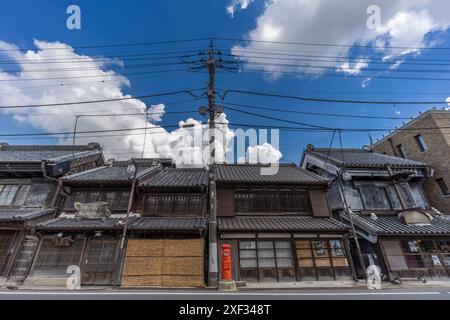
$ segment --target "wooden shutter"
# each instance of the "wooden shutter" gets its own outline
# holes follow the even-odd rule
[[[234,193],[233,189],[218,189],[217,192],[217,215],[220,216],[233,216],[235,215],[234,206]]]
[[[23,281],[27,276],[33,260],[39,243],[39,238],[35,236],[30,235],[26,236],[23,244],[15,261],[9,278],[15,281]]]
[[[6,266],[10,256],[8,253],[12,242],[14,238],[14,232],[4,231],[6,232],[0,232],[0,276],[3,276]]]
[[[313,215],[317,217],[328,217],[330,216],[330,212],[327,201],[326,195],[324,190],[310,190],[309,192],[311,204],[313,212]]]
[[[115,263],[118,251],[118,247],[119,239],[91,239],[89,242],[87,251],[84,262],[82,280],[82,284],[87,285],[113,285],[113,278]]]

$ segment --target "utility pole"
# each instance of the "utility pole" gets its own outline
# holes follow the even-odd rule
[[[214,168],[216,160],[215,157],[215,119],[216,115],[215,96],[215,72],[216,64],[213,44],[211,39],[208,57],[206,64],[209,74],[209,81],[207,87],[208,106],[209,118],[209,149],[210,153],[209,158],[209,179],[210,183],[209,190],[210,197],[209,206],[209,256],[209,263],[208,286],[213,287],[218,287],[218,255],[217,232],[217,205],[216,182]]]
[[[204,56],[200,60],[194,61],[185,61],[186,64],[190,65],[192,71],[198,71],[202,69],[208,69],[209,79],[206,88],[206,93],[208,101],[208,107],[202,106],[198,109],[201,116],[208,116],[209,142],[209,158],[208,162],[209,170],[209,223],[208,227],[209,237],[209,247],[208,286],[213,287],[218,287],[218,255],[217,232],[217,195],[215,169],[216,160],[215,143],[216,138],[215,134],[216,118],[218,114],[222,113],[223,107],[215,104],[215,75],[216,67],[231,72],[235,72],[239,71],[237,67],[238,60],[230,59],[226,60],[222,59],[220,51],[214,49],[212,40],[210,39],[209,50],[199,53]]]

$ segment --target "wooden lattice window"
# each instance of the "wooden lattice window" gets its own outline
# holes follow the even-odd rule
[[[191,194],[159,194],[157,195],[146,195],[145,200],[144,215],[167,216],[167,215],[176,216],[197,216],[202,215],[205,203],[205,198],[203,195]]]
[[[0,276],[2,276],[5,270],[6,265],[8,261],[9,257],[8,251],[14,238],[14,232],[0,232]]]
[[[72,244],[69,246],[56,246],[53,238],[44,238],[39,249],[35,263],[33,267],[33,272],[38,272],[53,271],[65,273],[68,267],[72,265],[80,266],[81,255],[82,255],[85,239],[80,238],[74,239]]]
[[[108,202],[110,210],[115,211],[126,211],[128,203],[129,197],[129,191],[102,191],[94,190],[90,191],[84,190],[79,191],[74,191],[69,197],[67,203],[66,201],[65,209],[70,211],[74,210],[74,202],[89,203],[103,201]]]
[[[118,239],[91,239],[87,247],[88,247],[85,259],[85,264],[83,269],[82,284],[103,285],[112,285],[113,279],[114,269],[118,246]]]
[[[311,205],[308,192],[300,191],[235,191],[235,206],[237,214],[247,214],[270,213],[311,213]]]

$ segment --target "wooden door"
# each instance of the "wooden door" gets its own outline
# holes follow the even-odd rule
[[[9,251],[12,243],[14,239],[15,232],[13,231],[0,231],[0,277],[3,277],[10,257]]]
[[[84,263],[82,273],[82,285],[113,285],[115,265],[117,259],[119,239],[91,239],[88,243],[86,254],[84,259]]]
[[[10,276],[9,275],[10,280],[17,281],[23,281],[27,276],[33,260],[39,243],[39,238],[35,236],[30,235],[26,236],[22,246],[15,260]]]

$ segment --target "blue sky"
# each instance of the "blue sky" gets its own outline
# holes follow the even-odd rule
[[[167,1],[35,1],[7,0],[0,3],[0,40],[24,48],[34,48],[33,39],[49,42],[57,41],[73,46],[150,42],[208,37],[212,36],[242,39],[249,36],[255,38],[263,27],[262,21],[281,8],[271,8],[262,0],[252,1],[246,10],[237,10],[232,18],[225,10],[230,1],[173,0]],[[341,72],[338,77],[328,77],[321,75],[310,77],[284,74],[276,79],[264,72],[221,73],[217,74],[217,87],[254,91],[273,92],[330,99],[375,100],[396,100],[443,101],[450,96],[449,81],[372,79],[365,88],[362,84],[363,79]],[[299,111],[408,118],[428,109],[429,105],[355,105],[303,102],[286,99],[230,94],[224,102],[295,110]],[[133,77],[129,77],[131,85],[123,89],[125,94],[139,95],[183,89],[204,87],[207,80],[207,74],[182,72]],[[435,49],[450,47],[450,35],[447,30],[447,23],[431,9],[427,19],[420,25],[411,20],[410,30],[425,30],[419,45],[426,45],[434,49],[421,50],[419,54],[398,54],[396,61],[406,59],[448,59],[448,51]],[[361,119],[293,114],[250,109],[244,109],[251,112],[328,127],[355,128],[391,128],[402,124],[403,119]],[[317,146],[329,146],[331,133],[280,131],[280,149],[283,155],[282,161],[299,162],[302,151],[309,142]],[[91,56],[132,54],[146,52],[171,51],[189,49],[207,49],[208,41],[151,46],[76,49],[75,53]],[[10,115],[2,114],[0,119],[1,133],[27,132],[46,132],[45,128],[25,122],[20,123]],[[167,104],[166,111],[196,110],[203,102],[191,102],[170,106],[170,102],[177,102],[191,97],[181,95],[144,100],[148,104]],[[229,122],[268,125],[292,126],[294,125],[227,111]],[[358,32],[351,38],[337,39],[333,37],[326,39],[321,36],[340,28],[339,20],[321,24],[317,42],[329,43],[358,40]],[[79,5],[82,15],[81,30],[67,30],[66,25],[66,8],[72,4]],[[398,71],[419,68],[402,64],[397,69],[379,74],[386,76],[401,76],[450,78],[449,73],[406,73]],[[369,143],[368,132],[343,132],[344,147],[359,147]],[[277,35],[275,40],[301,42],[303,38],[296,38],[296,28],[305,28],[287,14],[286,20],[293,29],[282,28],[283,35]],[[202,120],[196,113],[186,114],[167,114],[159,124],[173,124],[190,117]],[[354,48],[343,56],[350,58],[368,55],[383,57],[387,52]],[[58,143],[56,139],[26,140],[1,139],[10,143],[32,144],[37,143]],[[241,42],[216,40],[215,45],[226,51]],[[387,27],[401,8],[387,9],[386,20],[381,22]],[[360,34],[365,43],[380,38],[365,31]],[[389,68],[394,62],[383,65],[369,65],[365,68]],[[418,12],[428,8],[405,8],[405,13]],[[377,73],[362,69],[359,76],[369,76]],[[281,48],[285,50],[306,50],[295,46]],[[434,69],[446,72],[450,68],[444,65]],[[381,136],[381,132],[371,132],[373,139]],[[407,41],[397,36],[398,43],[403,44]],[[116,70],[121,73],[143,70],[124,70]],[[429,20],[436,22],[427,30]],[[411,45],[417,45],[417,38],[413,38]],[[366,17],[363,11],[360,18],[365,21]],[[426,41],[438,41],[433,46]],[[321,53],[321,48],[315,47],[317,54]],[[395,30],[390,29],[392,35],[397,37]],[[124,62],[126,66],[137,62]],[[7,100],[0,100],[4,106]],[[319,13],[317,19],[323,18]]]

